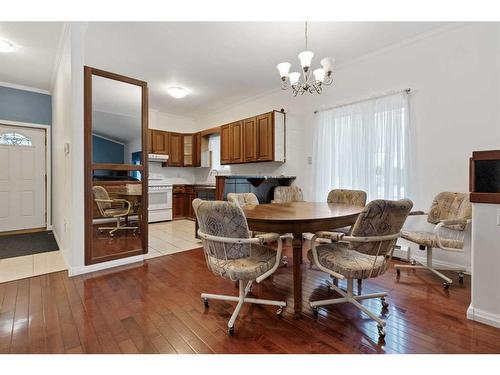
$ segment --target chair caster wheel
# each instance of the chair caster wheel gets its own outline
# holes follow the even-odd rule
[[[383,308],[386,309],[389,307],[389,303],[386,301],[384,297],[381,298],[381,303]]]
[[[446,282],[444,283],[443,284],[443,288],[446,290],[448,290],[451,284],[447,282]]]
[[[313,315],[317,317],[318,315],[318,307],[313,307]]]
[[[411,262],[411,265],[415,266],[417,263],[415,260],[411,260],[410,264]]]
[[[334,290],[332,286],[328,285],[328,295],[332,295],[334,292]]]
[[[380,325],[377,326],[379,338],[381,338],[381,339],[385,338],[386,334],[384,327]]]
[[[207,308],[209,307],[209,303],[208,298],[203,298],[204,307]]]
[[[233,327],[229,327],[228,330],[228,335],[233,336],[234,336],[234,325]]]
[[[397,277],[399,277],[401,273],[401,270],[398,268],[396,269]]]
[[[276,313],[279,318],[281,318],[283,315],[283,307],[280,307],[278,308]]]
[[[459,283],[463,283],[464,281],[464,273],[459,273],[458,275],[459,279]]]

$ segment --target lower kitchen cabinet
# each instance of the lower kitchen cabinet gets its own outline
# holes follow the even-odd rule
[[[192,205],[193,200],[197,198],[197,193],[194,185],[173,185],[173,219],[190,219],[195,220],[196,216],[194,211]]]

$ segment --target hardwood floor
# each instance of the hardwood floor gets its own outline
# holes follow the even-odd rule
[[[387,315],[387,335],[384,342],[378,340],[376,324],[352,306],[340,305],[321,308],[318,317],[314,318],[307,304],[310,299],[320,299],[328,296],[324,281],[327,277],[324,273],[309,269],[306,259],[303,265],[304,318],[300,320],[293,319],[291,281],[291,268],[280,268],[273,277],[254,287],[254,295],[265,298],[286,298],[288,305],[282,319],[276,318],[274,307],[245,305],[236,323],[234,338],[227,335],[225,326],[236,304],[211,300],[209,309],[205,310],[200,299],[200,292],[236,294],[235,284],[211,274],[207,269],[202,251],[198,249],[148,260],[141,264],[70,278],[64,271],[0,284],[0,353],[500,353],[500,330],[465,319],[465,314],[470,300],[470,278],[466,276],[464,285],[455,284],[446,292],[438,280],[426,272],[403,271],[398,282],[393,267],[382,277],[364,282],[363,292],[388,291],[389,311]],[[380,303],[377,299],[362,302],[374,311],[380,311]]]

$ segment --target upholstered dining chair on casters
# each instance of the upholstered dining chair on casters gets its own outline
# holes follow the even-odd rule
[[[243,208],[250,205],[258,205],[259,201],[256,195],[252,193],[227,193],[227,201],[238,205]],[[265,237],[266,233],[265,232],[251,231],[252,237]],[[288,264],[288,260],[287,256],[282,256],[281,260],[281,264],[286,268]],[[271,239],[274,235],[274,233],[271,233]]]
[[[232,203],[220,201],[204,201],[196,198],[192,203],[199,223],[198,234],[202,240],[204,253],[208,268],[215,274],[227,279],[239,282],[239,296],[233,296],[202,293],[201,297],[207,308],[210,299],[238,302],[237,305],[228,323],[228,334],[233,335],[234,331],[235,321],[244,303],[278,306],[277,315],[281,316],[283,309],[286,305],[286,301],[268,300],[247,297],[253,281],[260,283],[275,272],[278,267],[281,258],[283,237],[277,234],[267,234],[263,237],[251,237],[247,222],[241,207]],[[272,242],[278,242],[277,250],[266,245]]]
[[[375,278],[384,274],[389,266],[397,239],[400,235],[400,231],[413,205],[409,200],[392,201],[386,200],[375,200],[367,204],[354,223],[350,236],[340,232],[319,232],[313,237],[312,248],[308,253],[308,257],[312,260],[319,269],[340,280],[347,279],[347,290],[345,291],[333,284],[333,289],[340,294],[341,298],[309,302],[315,315],[318,315],[318,307],[348,302],[352,304],[378,323],[378,333],[381,338],[385,337],[385,321],[359,302],[366,299],[380,298],[384,309],[388,308],[388,304],[385,298],[388,293],[384,292],[361,295],[353,295],[353,279]],[[332,239],[333,243],[317,245],[316,237]]]
[[[363,208],[366,204],[367,195],[365,191],[360,190],[340,189],[332,189],[328,194],[327,199],[327,203],[338,204],[348,204],[358,206]],[[346,226],[348,227],[336,228],[332,228],[333,231],[348,234],[350,233],[352,226]],[[362,280],[358,278],[357,284],[358,294],[361,292]],[[304,239],[311,240],[313,235],[312,233],[304,233],[303,236]],[[332,280],[334,285],[338,286],[338,281],[332,275]],[[330,283],[328,281],[329,292],[333,294],[333,289]],[[328,239],[322,242],[330,242]]]
[[[101,186],[94,186],[93,189],[94,198],[100,213],[103,218],[112,218],[116,219],[116,226],[110,227],[98,227],[99,231],[109,230],[109,234],[112,238],[115,232],[122,230],[133,230],[135,233],[138,229],[138,226],[121,225],[121,219],[127,217],[131,212],[131,203],[124,199],[111,199],[106,189]],[[118,207],[114,206],[118,205]]]
[[[420,250],[427,250],[426,264],[417,261],[413,259],[410,265],[395,265],[398,278],[402,269],[425,269],[432,272],[444,281],[443,286],[447,290],[453,281],[438,270],[445,270],[458,272],[459,282],[463,283],[464,269],[437,268],[433,266],[432,252],[433,248],[438,248],[445,251],[452,252],[464,252],[464,244],[465,232],[468,226],[471,222],[472,214],[472,207],[467,193],[447,192],[441,192],[434,199],[428,214],[419,211],[411,214],[413,215],[427,215],[427,221],[435,226],[433,232],[415,231],[409,231],[403,230],[401,237],[407,240],[418,244]]]
[[[270,203],[277,203],[296,202],[300,202],[304,201],[302,189],[296,186],[277,186],[274,190],[274,198]]]

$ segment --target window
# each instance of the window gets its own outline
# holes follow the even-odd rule
[[[385,199],[398,199],[409,196],[409,139],[410,129],[408,109],[408,93],[400,93],[339,107],[316,114],[316,126],[314,140],[314,176],[316,200],[324,201],[329,191],[335,188],[366,190],[369,200],[380,198]]]
[[[7,132],[9,133],[4,133],[0,135],[0,145],[26,146],[32,146],[32,140],[27,137],[21,134],[14,132]]]

